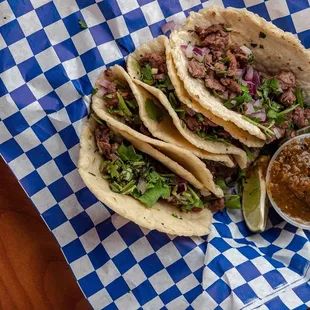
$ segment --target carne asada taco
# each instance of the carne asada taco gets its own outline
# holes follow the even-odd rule
[[[219,197],[223,197],[223,192],[221,188],[216,185],[216,176],[212,175],[208,167],[213,161],[217,162],[221,165],[232,167],[233,163],[229,156],[222,154],[220,155],[212,154],[194,147],[180,135],[176,129],[170,129],[170,127],[174,128],[170,116],[166,114],[168,120],[158,129],[156,127],[152,128],[152,132],[161,131],[164,139],[173,143],[163,142],[152,138],[148,130],[141,121],[139,115],[144,114],[141,101],[142,102],[152,100],[151,110],[150,114],[161,113],[161,108],[163,111],[162,117],[165,111],[162,107],[156,105],[157,99],[146,91],[133,83],[128,74],[120,66],[114,66],[107,71],[100,77],[96,86],[99,87],[99,83],[106,85],[102,88],[99,88],[98,92],[94,95],[92,102],[92,108],[98,117],[114,127],[126,132],[142,141],[151,145],[167,156],[180,164],[194,175],[206,188]],[[175,133],[174,139],[180,138],[180,142],[173,144],[174,140],[164,138],[167,131],[167,136],[171,135]],[[202,159],[201,161],[194,153],[198,154]],[[106,79],[107,74],[110,75],[110,80]],[[117,83],[113,80],[117,75]],[[142,107],[142,113],[140,110],[140,105]],[[118,85],[122,85],[120,89]],[[103,96],[100,92],[104,92]],[[127,111],[127,116],[124,111]]]
[[[109,68],[101,74],[96,83],[96,88],[98,91],[93,97],[94,106],[97,107],[96,101],[100,99],[101,106],[104,103],[103,109],[113,117],[124,124],[130,127],[138,132],[147,136],[153,136],[163,141],[177,145],[191,152],[200,158],[208,160],[218,161],[232,168],[234,164],[229,155],[211,153],[198,148],[193,145],[182,136],[173,124],[171,118],[167,112],[158,101],[159,100],[140,86],[135,84],[127,73],[122,67],[116,65]]]
[[[170,73],[167,67],[167,52],[166,48],[169,44],[168,40],[165,36],[161,36],[145,44],[140,47],[128,57],[127,66],[129,74],[137,84],[142,86],[149,92],[159,99],[160,103],[165,107],[172,119],[175,126],[182,135],[185,138],[194,145],[202,149],[212,153],[227,154],[232,154],[240,166],[244,168],[247,162],[246,153],[241,149],[232,144],[233,140],[232,136],[221,127],[195,111],[178,98],[176,89],[169,77]]]
[[[156,229],[163,232],[176,235],[199,236],[209,234],[212,217],[211,211],[207,206],[211,203],[203,201],[210,193],[204,189],[203,185],[189,172],[181,166],[148,144],[103,122],[91,119],[86,125],[81,135],[80,154],[78,165],[79,172],[85,183],[96,197],[117,213],[134,222],[148,229]]]
[[[192,12],[183,27],[179,30],[172,33],[170,39],[171,52],[178,75],[188,94],[204,108],[223,120],[232,122],[241,129],[260,139],[264,139],[268,143],[285,136],[294,135],[294,130],[308,125],[310,117],[310,111],[302,97],[309,98],[310,90],[309,76],[310,62],[310,54],[292,34],[285,32],[258,16],[244,9],[227,8],[223,9],[216,6],[212,6],[197,13]]]

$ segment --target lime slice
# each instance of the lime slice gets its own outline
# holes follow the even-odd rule
[[[267,221],[267,217],[269,208],[269,204],[266,191],[266,180],[265,182],[266,171],[270,158],[269,156],[261,156],[247,174],[244,184],[243,193],[243,200],[242,205],[244,218],[247,225],[250,230],[254,232],[261,232],[265,230]]]

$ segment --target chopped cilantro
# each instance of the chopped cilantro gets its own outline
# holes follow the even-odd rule
[[[182,220],[183,218],[179,216],[175,213],[172,213],[172,216],[178,219]]]
[[[274,132],[268,128],[264,126],[252,119],[243,115],[242,118],[247,121],[254,125],[255,125],[263,130],[267,134],[265,135],[274,136]]]
[[[222,63],[226,63],[230,61],[230,57],[228,56],[225,57],[220,59],[220,60]]]
[[[249,148],[245,145],[243,145],[243,147],[246,153],[248,159],[252,162],[254,159],[254,157],[252,153]]]
[[[141,68],[141,76],[142,74],[141,79],[142,81],[147,84],[152,85],[154,84],[154,81],[152,73],[152,69],[150,65],[151,64],[146,64],[145,67]]]
[[[149,98],[146,99],[145,105],[146,111],[149,117],[153,120],[159,122],[161,121],[164,115],[163,111],[159,105],[155,104],[153,100]]]
[[[170,191],[168,186],[166,185],[163,186],[162,182],[161,180],[157,180],[157,181],[154,185],[154,187],[147,190],[146,190],[144,194],[140,196],[139,200],[145,204],[148,208],[152,207],[160,198],[168,198],[170,195]]]
[[[142,156],[136,153],[136,152],[133,146],[131,145],[127,147],[123,144],[121,144],[117,150],[117,152],[121,158],[122,160],[127,161],[132,161],[132,162],[141,160],[142,158]]]
[[[102,121],[101,120],[97,118],[98,117],[94,115],[96,114],[91,114],[91,117],[98,123],[102,125],[104,125]]]
[[[78,22],[80,26],[81,29],[87,29],[88,27],[86,23],[84,23],[86,22],[82,20],[80,19],[79,18]]]
[[[226,196],[225,197],[225,205],[227,208],[236,209],[241,209],[241,203],[240,196],[238,195],[228,195]]]
[[[301,108],[304,108],[304,104],[303,99],[302,92],[300,88],[297,88],[296,91],[297,102]]]
[[[113,94],[108,94],[104,96],[104,98],[111,99],[113,98]]]
[[[199,123],[203,123],[204,121],[204,119],[201,113],[196,113],[195,116],[197,119]]]
[[[266,38],[266,34],[262,32],[260,32],[259,35],[259,37],[265,39]]]
[[[130,111],[125,102],[122,96],[121,96],[119,92],[117,92],[118,101],[118,105],[121,110],[123,111],[126,116],[131,117],[132,115],[131,111]]]
[[[94,95],[98,92],[98,88],[93,88],[92,91],[92,95]]]
[[[248,57],[248,61],[251,66],[254,62],[254,55],[253,54],[249,54]]]
[[[216,179],[216,183],[215,181],[216,185],[217,185],[224,191],[225,191],[227,187],[225,181],[223,177],[217,177]]]

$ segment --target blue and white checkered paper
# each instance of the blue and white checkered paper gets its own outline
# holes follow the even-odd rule
[[[277,309],[306,309],[310,304],[310,232],[298,229],[282,221],[271,211],[267,230],[261,234],[253,234],[247,229],[239,211],[219,213],[215,214],[211,234],[204,238],[192,238],[176,237],[144,229],[115,214],[96,199],[84,185],[76,168],[79,146],[79,135],[87,114],[92,86],[96,78],[106,65],[124,64],[124,58],[139,45],[161,34],[160,26],[172,19],[181,24],[191,10],[198,10],[213,3],[223,6],[246,7],[282,28],[296,34],[306,47],[310,47],[310,5],[308,0],[216,0],[212,1],[188,0],[53,0],[0,0],[0,152],[56,238],[84,294],[95,309],[238,309],[242,308]],[[88,29],[80,29],[79,18],[88,24]]]

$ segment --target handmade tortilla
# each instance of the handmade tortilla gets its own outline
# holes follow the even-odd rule
[[[212,220],[212,215],[210,209],[204,209],[200,212],[189,212],[191,213],[180,212],[177,208],[166,202],[162,201],[157,202],[152,208],[147,208],[141,203],[130,196],[114,193],[109,187],[108,181],[102,178],[99,173],[99,167],[102,160],[101,156],[95,151],[96,147],[93,133],[96,125],[94,120],[92,120],[85,125],[81,135],[80,152],[78,166],[79,172],[86,185],[93,193],[97,198],[118,214],[134,222],[139,225],[148,229],[155,229],[162,232],[175,235],[186,236],[201,236],[209,233]],[[165,156],[150,146],[132,137],[126,136],[130,138],[131,142],[136,144],[137,148],[141,149],[141,144],[144,151],[160,161],[172,170],[175,163]],[[183,168],[178,166],[177,170],[179,175]],[[173,217],[172,213],[176,214],[183,220]]]
[[[232,154],[241,168],[245,168],[247,164],[247,157],[245,152],[241,149],[231,144],[227,144],[220,142],[214,142],[203,139],[191,131],[185,126],[182,123],[176,112],[175,112],[165,94],[160,90],[141,81],[140,76],[136,69],[136,63],[141,57],[141,55],[157,51],[165,53],[168,40],[165,36],[160,36],[157,38],[152,40],[136,49],[133,53],[128,56],[127,63],[128,74],[133,78],[135,83],[141,86],[158,99],[168,112],[173,121],[173,123],[180,133],[186,139],[192,144],[208,152],[219,154]]]
[[[187,148],[178,146],[173,144],[154,139],[140,133],[121,122],[119,120],[115,115],[111,115],[108,111],[104,100],[95,95],[92,100],[92,108],[99,118],[116,128],[142,141],[151,145],[181,165],[195,176],[206,188],[219,197],[223,197],[223,192],[221,188],[215,184],[211,173],[207,168],[204,162],[202,161]],[[138,104],[141,105],[141,101],[143,102],[151,96],[146,91],[139,92],[136,85],[132,82],[130,78],[123,68],[115,66],[111,68],[115,74],[119,74],[118,77],[120,79],[125,77],[134,93],[136,97]],[[226,162],[230,165],[231,161],[227,155],[219,155],[211,154],[207,156],[204,152],[201,151],[198,153],[203,154],[204,158],[213,160],[219,158],[220,161]]]
[[[180,48],[180,45],[186,44],[190,41],[194,43],[196,38],[192,31],[195,25],[208,26],[214,24],[223,23],[234,29],[230,34],[231,42],[240,45],[245,45],[251,49],[255,58],[255,69],[267,76],[273,76],[284,70],[290,71],[294,73],[296,77],[297,84],[303,89],[306,101],[309,101],[310,89],[309,73],[310,65],[310,54],[293,34],[285,32],[274,25],[255,14],[244,9],[239,9],[231,8],[224,9],[217,6],[212,6],[208,8],[200,10],[198,13],[192,12],[182,28],[173,32],[170,37],[170,41],[171,51],[179,78],[183,81],[185,88],[189,95],[203,107],[216,116],[226,121],[232,122],[241,129],[260,139],[267,139],[259,128],[243,119],[242,115],[228,109],[223,105],[220,99],[213,96],[205,86],[198,80],[190,76],[187,68],[188,60]],[[262,31],[267,37],[262,39],[259,35]],[[258,44],[256,48],[251,47],[251,43]],[[258,47],[263,44],[263,48]]]

